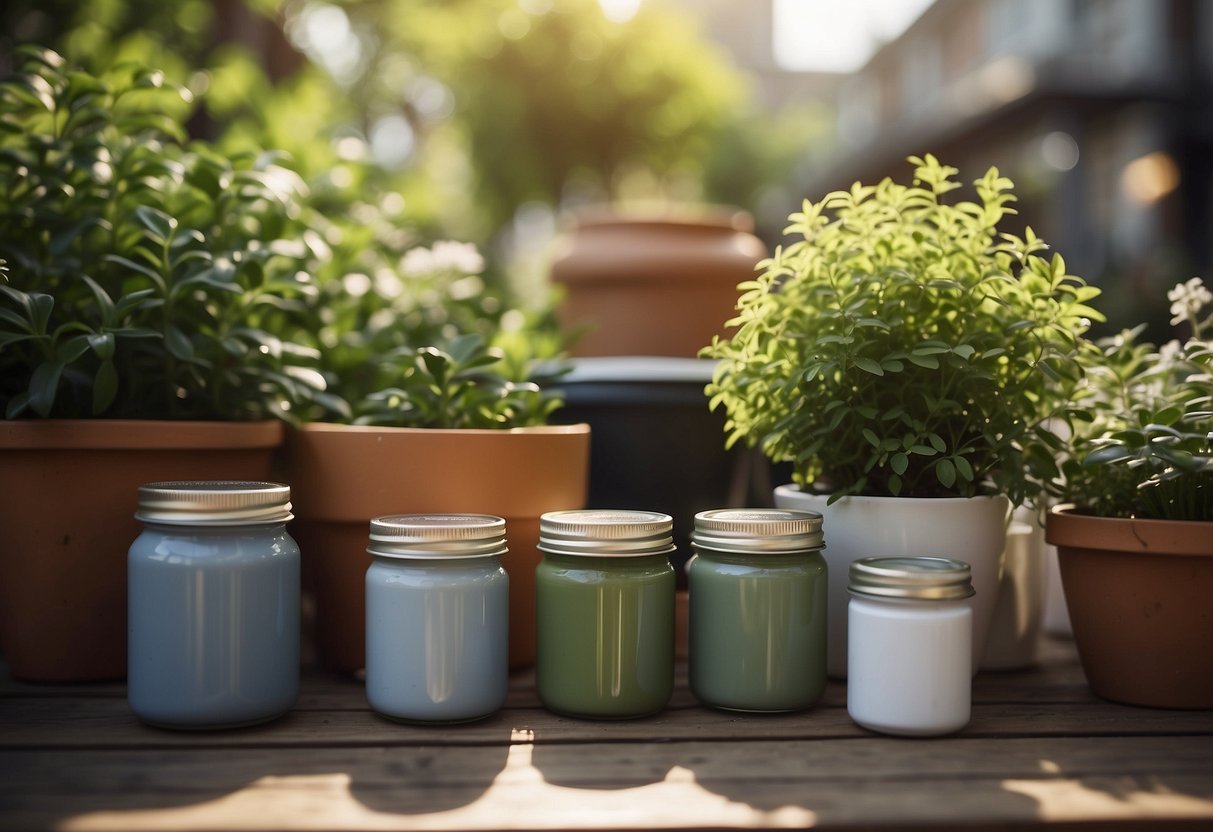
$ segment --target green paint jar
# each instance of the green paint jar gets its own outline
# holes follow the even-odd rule
[[[675,574],[668,557],[673,550],[671,516],[655,512],[610,510],[548,512],[540,518],[539,545],[544,557],[536,571],[537,643],[536,674],[537,693],[545,707],[563,715],[599,719],[635,718],[654,714],[666,706],[673,690]]]
[[[819,551],[823,547],[822,516],[815,512],[775,509],[723,509],[697,513],[691,539],[694,554],[687,565],[689,597],[689,679],[692,692],[705,705],[728,710],[755,712],[792,711],[810,707],[820,699],[826,684],[826,643],[828,604],[827,566]]]

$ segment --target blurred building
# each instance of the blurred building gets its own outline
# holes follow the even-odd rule
[[[873,181],[887,175],[908,181],[907,155],[931,152],[972,181],[994,164],[1017,183],[1021,224],[1028,224],[1064,254],[1071,271],[1103,286],[1114,325],[1149,318],[1159,330],[1166,327],[1166,288],[1195,274],[1213,276],[1213,0],[937,0],[899,38],[884,45],[863,69],[843,81],[838,90],[837,148],[829,164],[819,165],[803,186],[813,199],[858,180]]]

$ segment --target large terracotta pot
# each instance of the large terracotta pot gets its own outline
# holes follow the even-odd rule
[[[1104,518],[1078,513],[1073,506],[1058,506],[1047,516],[1046,539],[1057,547],[1063,586],[1076,646],[1091,689],[1098,696],[1126,704],[1171,708],[1213,708],[1213,522],[1198,522]]]
[[[584,507],[587,493],[590,434],[589,425],[547,426],[502,430],[385,428],[312,423],[291,432],[288,442],[293,500],[297,519],[291,529],[302,548],[305,588],[313,594],[316,606],[316,643],[322,662],[336,670],[351,671],[364,667],[365,617],[364,577],[371,560],[366,553],[370,518],[389,514],[471,512],[492,514],[506,518],[509,553],[502,560],[510,579],[510,651],[512,668],[532,664],[535,650],[534,571],[540,558],[537,547],[539,517],[543,512]]]
[[[828,674],[839,679],[847,675],[847,623],[849,568],[852,561],[864,557],[930,556],[958,559],[970,564],[975,595],[968,600],[973,611],[973,669],[980,666],[994,613],[1011,502],[1005,496],[962,498],[846,497],[827,507],[828,496],[808,493],[791,484],[775,488],[775,506],[821,512],[829,577]]]
[[[573,230],[558,242],[550,269],[551,278],[565,293],[557,311],[563,327],[584,332],[572,349],[574,356],[612,356],[639,355],[693,357],[718,334],[726,335],[725,323],[734,316],[738,284],[753,277],[756,264],[767,255],[763,243],[751,233],[752,221],[743,211],[696,218],[632,218],[610,215],[581,218]]]
[[[280,422],[239,423],[118,420],[0,420],[0,604],[0,649],[14,677],[32,681],[78,681],[122,678],[126,672],[126,550],[142,528],[135,518],[138,485],[153,481],[211,479],[265,480],[270,478],[273,450],[281,444],[284,431]]]

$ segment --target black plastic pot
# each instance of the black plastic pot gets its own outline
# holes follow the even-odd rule
[[[553,421],[564,423],[586,422],[591,425],[589,508],[639,509],[665,512],[673,517],[677,553],[672,559],[678,570],[680,585],[685,581],[682,567],[691,554],[689,539],[696,512],[714,508],[771,506],[773,491],[769,464],[759,453],[738,446],[725,452],[724,413],[710,411],[704,390],[716,363],[710,360],[657,357],[615,357],[575,359],[573,371],[558,383],[567,404],[554,414]]]

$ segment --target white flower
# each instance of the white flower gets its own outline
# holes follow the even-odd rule
[[[343,281],[343,287],[347,293],[352,297],[360,297],[366,294],[372,287],[372,282],[370,277],[361,273],[351,273],[344,276]]]
[[[1179,341],[1174,339],[1165,343],[1159,348],[1156,365],[1162,373],[1168,372],[1176,365],[1183,354],[1183,349]]]
[[[1178,284],[1167,293],[1168,300],[1172,301],[1170,311],[1172,315],[1171,324],[1176,325],[1188,320],[1194,321],[1202,308],[1206,305],[1213,302],[1213,292],[1204,286],[1201,277],[1194,277],[1185,282]]]
[[[405,286],[400,279],[390,268],[379,268],[374,275],[374,282],[376,294],[385,299],[394,299],[401,295]]]
[[[432,252],[427,248],[415,248],[409,250],[401,260],[401,269],[406,275],[419,276],[431,273],[434,268],[434,258]]]
[[[439,268],[446,268],[467,274],[479,274],[485,269],[485,261],[474,244],[470,243],[454,241],[437,241],[432,248],[435,264]]]

